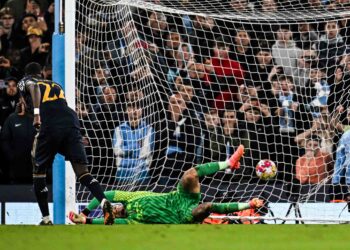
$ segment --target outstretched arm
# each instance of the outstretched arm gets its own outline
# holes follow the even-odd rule
[[[205,203],[201,204],[191,212],[194,218],[194,220],[199,222],[202,221],[209,216],[212,212],[216,213],[225,214],[243,210],[248,209],[254,209],[259,208],[263,206],[263,200],[257,198],[253,198],[253,199],[246,203],[234,203],[236,202],[230,203]]]

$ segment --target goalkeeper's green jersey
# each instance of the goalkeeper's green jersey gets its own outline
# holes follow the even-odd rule
[[[200,193],[189,193],[184,190],[181,184],[179,184],[176,191],[174,191],[167,193],[158,193],[143,191],[130,192],[117,190],[113,191],[109,191],[107,197],[111,197],[113,194],[112,202],[118,202],[123,203],[127,213],[127,218],[120,218],[115,220],[115,223],[125,224],[140,223],[146,223],[155,224],[159,223],[164,224],[176,224],[193,223],[192,210],[197,207],[200,201],[201,197]]]

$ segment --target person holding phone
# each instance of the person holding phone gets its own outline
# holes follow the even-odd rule
[[[44,66],[46,62],[46,58],[48,57],[51,45],[48,43],[42,43],[42,41],[43,31],[39,28],[32,26],[28,28],[27,35],[28,40],[30,45],[20,51],[21,57],[21,68],[24,68],[28,63],[32,62],[36,62],[43,66]]]

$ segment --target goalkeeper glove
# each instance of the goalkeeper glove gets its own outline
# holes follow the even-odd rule
[[[251,209],[255,209],[259,208],[263,206],[264,202],[262,199],[254,198],[253,199],[249,201],[249,204]]]

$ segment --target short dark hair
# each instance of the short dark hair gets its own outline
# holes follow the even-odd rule
[[[285,74],[281,75],[278,77],[278,81],[280,82],[285,81],[289,81],[293,83],[293,78],[291,76],[283,75]]]
[[[26,76],[30,75],[35,76],[41,76],[41,73],[42,69],[41,65],[35,62],[30,62],[32,63],[28,63],[25,67],[24,71]]]
[[[23,15],[21,19],[21,24],[25,18],[28,17],[32,17],[36,20],[34,21],[37,21],[37,16],[31,13],[27,13]]]

